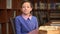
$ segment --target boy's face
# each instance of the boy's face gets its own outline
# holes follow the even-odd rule
[[[29,2],[25,2],[24,4],[23,2],[22,8],[23,9],[21,9],[24,14],[29,14],[32,9],[32,8]]]

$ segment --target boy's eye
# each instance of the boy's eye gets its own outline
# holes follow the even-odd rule
[[[26,7],[21,7],[24,8]]]
[[[28,6],[27,8],[29,8]]]
[[[31,8],[29,6],[25,7],[24,5],[22,8]]]

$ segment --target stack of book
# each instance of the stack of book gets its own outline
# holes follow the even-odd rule
[[[57,20],[52,20],[50,25],[53,26],[60,26],[60,19],[59,21]]]

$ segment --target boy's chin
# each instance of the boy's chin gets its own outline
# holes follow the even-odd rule
[[[31,14],[29,13],[23,13],[27,15],[27,14]]]

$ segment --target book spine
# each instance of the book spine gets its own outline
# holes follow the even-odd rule
[[[0,26],[0,34],[2,34],[1,31],[2,33],[1,28],[1,23]]]

